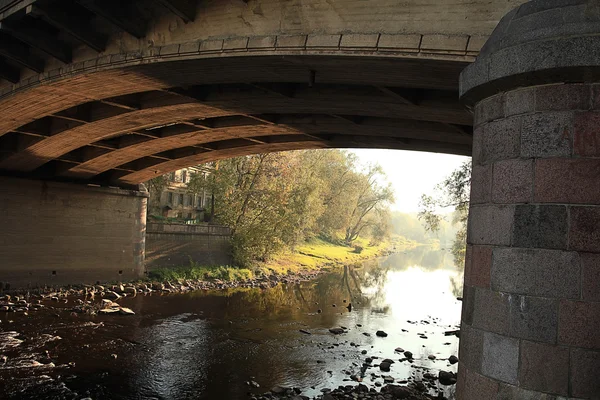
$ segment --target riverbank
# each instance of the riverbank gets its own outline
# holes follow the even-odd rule
[[[147,272],[147,281],[218,280],[228,284],[236,282],[245,285],[257,280],[264,283],[265,276],[277,283],[281,280],[288,281],[298,277],[302,280],[307,276],[313,276],[324,270],[328,270],[346,265],[354,264],[378,257],[384,256],[400,249],[404,250],[412,248],[420,244],[401,237],[396,237],[391,240],[374,245],[365,239],[358,239],[352,247],[333,243],[320,239],[314,239],[289,250],[276,255],[270,260],[266,262],[258,262],[250,268],[241,268],[229,266],[208,267],[192,263],[191,265],[178,267],[153,269]]]

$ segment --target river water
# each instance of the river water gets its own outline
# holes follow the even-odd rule
[[[122,305],[135,310],[135,316],[78,314],[57,310],[33,311],[28,314],[0,312],[0,354],[8,357],[4,364],[0,359],[0,399],[198,399],[247,399],[249,393],[263,393],[275,386],[299,387],[307,397],[321,394],[321,389],[356,383],[349,380],[351,375],[361,375],[361,366],[366,357],[390,358],[395,361],[390,372],[382,372],[375,367],[366,370],[362,382],[370,386],[383,381],[381,375],[390,375],[398,382],[410,377],[417,379],[427,371],[436,375],[439,370],[456,371],[456,365],[449,365],[447,357],[458,354],[458,338],[444,335],[445,331],[458,329],[461,304],[455,297],[460,296],[461,274],[453,265],[452,256],[444,251],[421,247],[374,261],[324,274],[315,280],[291,285],[282,284],[270,289],[235,289],[220,291],[197,291],[184,294],[140,295],[120,301]],[[404,355],[394,351],[398,346],[413,353],[414,362],[399,361]],[[432,395],[441,391],[452,399],[453,386],[431,389]],[[333,335],[328,328],[347,327],[347,333]],[[388,337],[376,337],[377,330],[386,331]],[[259,389],[248,385],[249,380],[259,383]]]

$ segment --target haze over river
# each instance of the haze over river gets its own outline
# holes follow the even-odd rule
[[[0,362],[0,398],[5,399],[226,399],[247,399],[248,392],[263,393],[275,386],[299,387],[306,396],[321,395],[321,389],[358,383],[350,380],[351,375],[361,376],[361,367],[366,357],[390,358],[395,361],[390,372],[382,372],[376,367],[367,368],[362,381],[370,387],[383,382],[382,375],[390,375],[397,382],[411,377],[419,379],[428,367],[436,377],[439,370],[457,371],[447,360],[450,355],[458,355],[458,337],[444,335],[445,331],[458,329],[461,303],[455,298],[461,294],[462,274],[453,264],[451,253],[419,247],[374,261],[325,273],[315,280],[298,284],[282,284],[270,289],[234,289],[218,291],[196,291],[183,294],[141,294],[118,302],[134,310],[134,316],[77,314],[57,309],[71,305],[47,301],[42,303],[57,308],[23,313],[0,313],[0,355],[8,356],[5,363]],[[398,361],[405,356],[395,351],[398,347],[413,352],[414,362]],[[342,326],[346,328],[346,333],[334,335],[328,329]],[[451,397],[454,387],[439,386],[446,396]],[[376,337],[377,330],[386,331],[388,337]],[[248,385],[252,381],[259,383],[259,388]]]

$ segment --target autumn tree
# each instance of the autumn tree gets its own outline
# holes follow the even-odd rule
[[[387,230],[384,226],[388,219],[387,206],[394,199],[390,187],[382,184],[383,174],[379,167],[371,167],[365,172],[361,171],[353,154],[337,150],[300,151],[252,155],[219,161],[209,176],[193,175],[187,189],[193,192],[208,190],[215,195],[215,220],[232,228],[234,255],[238,264],[248,265],[257,260],[265,260],[280,249],[289,248],[310,237],[323,236],[332,240],[341,235],[341,240],[349,244],[362,235],[376,236],[376,241],[384,240]]]
[[[452,253],[454,257],[456,265],[464,265],[464,261],[466,248],[467,224],[469,204],[471,173],[471,161],[467,161],[454,171],[443,181],[435,187],[433,195],[422,195],[420,203],[420,209],[418,217],[423,222],[426,229],[433,232],[439,231],[441,223],[445,219],[441,213],[442,209],[452,208],[452,223],[459,226],[452,248]]]

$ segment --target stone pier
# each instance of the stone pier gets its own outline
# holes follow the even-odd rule
[[[144,271],[144,255],[147,193],[145,189],[138,191],[1,177],[0,182],[0,202],[2,209],[0,216],[0,280],[4,289],[7,284],[14,288],[87,283],[99,281],[123,281],[141,277]]]
[[[531,1],[512,11],[501,21],[475,63],[461,74],[461,96],[466,103],[474,106],[475,124],[473,150],[473,173],[460,347],[460,358],[457,400],[513,400],[600,399],[600,177],[600,87],[599,83],[600,47],[600,35],[600,7],[596,1]]]

